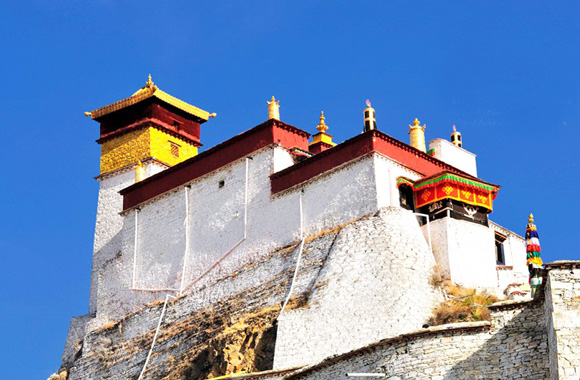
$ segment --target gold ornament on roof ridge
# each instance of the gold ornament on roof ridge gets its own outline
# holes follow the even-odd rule
[[[321,111],[320,119],[319,119],[320,121],[317,127],[315,128],[319,131],[324,133],[325,132],[328,130],[328,126],[325,123],[325,119],[323,111]]]
[[[411,135],[410,142],[411,146],[424,152],[426,152],[426,148],[424,131],[426,127],[425,123],[421,128],[419,118],[414,118],[413,125],[409,125],[409,134]]]
[[[280,108],[279,104],[279,100],[277,101],[274,96],[272,96],[271,101],[267,101],[268,107],[268,119],[273,119],[280,120],[280,116],[279,109]]]
[[[416,129],[420,129],[424,130],[426,128],[426,124],[424,124],[421,128],[420,124],[421,124],[417,117],[413,122],[413,125],[408,124],[410,125],[408,126],[412,129],[410,130]]]
[[[532,212],[529,216],[528,222],[531,223],[535,222],[534,221],[533,215]]]
[[[149,74],[148,77],[145,87],[149,88],[153,86],[154,86],[154,82],[152,80],[151,74]]]

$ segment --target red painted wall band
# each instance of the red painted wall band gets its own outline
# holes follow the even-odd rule
[[[307,150],[309,134],[295,127],[276,120],[271,119],[194,157],[176,165],[125,189],[120,192],[123,197],[123,210],[134,207],[150,199],[187,183],[252,153],[264,147],[274,144],[279,144],[286,148],[296,147]]]
[[[330,149],[324,151],[310,158],[292,166],[271,176],[271,189],[273,194],[286,190],[334,168],[364,155],[372,151],[378,152],[425,176],[432,175],[446,170],[472,178],[473,176],[455,168],[377,130],[372,130],[350,139]]]

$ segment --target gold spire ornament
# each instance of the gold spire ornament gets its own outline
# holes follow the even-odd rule
[[[142,87],[133,94],[133,96],[137,95],[141,95],[145,93],[153,93],[158,89],[157,87],[152,80],[152,77],[150,73],[144,87]]]
[[[310,153],[319,153],[336,145],[332,140],[333,136],[325,132],[329,129],[325,122],[325,118],[324,113],[325,112],[321,111],[319,119],[319,123],[316,128],[319,132],[312,136],[313,140],[309,145]]]
[[[149,74],[148,77],[145,87],[150,88],[154,86],[154,82],[152,80],[151,74]]]
[[[529,216],[528,223],[533,223],[534,221],[533,214],[530,214]]]
[[[276,101],[274,96],[272,96],[271,101],[267,101],[268,107],[268,119],[273,119],[280,120],[280,114],[279,110],[280,106],[279,105],[279,101]]]
[[[316,128],[317,130],[321,132],[325,132],[328,130],[328,126],[325,123],[325,119],[323,111],[321,111],[321,114],[319,120],[320,120],[318,125]]]
[[[145,175],[145,169],[143,164],[140,159],[138,161],[134,168],[135,168],[135,181],[136,183],[141,181],[144,179]]]
[[[409,125],[410,145],[419,150],[426,152],[426,148],[424,131],[427,125],[420,126],[420,122],[416,117],[412,125]]]

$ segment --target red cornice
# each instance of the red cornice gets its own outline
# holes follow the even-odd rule
[[[267,146],[278,144],[286,148],[295,147],[307,151],[310,134],[295,127],[274,119],[271,119],[200,154],[120,191],[123,196],[123,210],[134,207],[146,201],[187,183],[239,159]]]
[[[334,168],[374,151],[380,153],[425,176],[434,175],[443,171],[447,171],[472,178],[474,177],[423,152],[413,147],[376,130],[371,130],[348,140],[332,148],[317,154],[271,176],[271,186],[273,194],[286,190]]]
[[[128,209],[220,168],[257,150],[273,144],[278,144],[286,148],[296,147],[308,152],[308,133],[295,127],[276,120],[271,119],[165,171],[133,185],[119,192],[124,196],[124,210]],[[271,189],[273,194],[281,192],[371,152],[378,152],[396,161],[423,176],[431,176],[446,171],[470,178],[474,177],[413,147],[376,130],[372,130],[356,136],[332,148],[317,154],[271,176]]]
[[[321,141],[318,142],[309,144],[309,149],[311,153],[316,154],[320,153],[333,147],[334,145]]]
[[[158,119],[152,118],[147,118],[137,122],[101,136],[96,142],[101,144],[114,138],[120,136],[138,129],[149,127],[153,127],[158,129],[177,138],[179,138],[197,147],[204,146],[201,142],[193,136],[182,131],[175,131],[173,127],[166,123]]]

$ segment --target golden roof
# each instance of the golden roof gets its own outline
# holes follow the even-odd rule
[[[161,90],[155,85],[151,79],[151,75],[149,75],[146,85],[138,90],[131,96],[127,98],[97,109],[91,112],[85,112],[85,115],[95,119],[138,103],[148,98],[155,97],[183,111],[206,121],[215,115],[196,107],[176,98]]]

